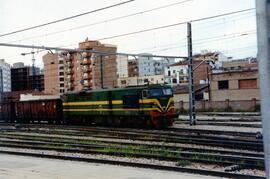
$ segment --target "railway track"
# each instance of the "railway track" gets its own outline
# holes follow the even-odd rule
[[[199,133],[178,133],[179,128],[176,132],[172,133],[171,131],[160,131],[138,130],[134,130],[136,129],[131,130],[110,128],[103,128],[97,127],[99,128],[85,127],[81,128],[75,127],[68,127],[63,130],[58,127],[60,126],[55,126],[49,130],[45,128],[36,127],[32,127],[26,128],[21,126],[20,129],[21,132],[27,132],[25,133],[33,132],[41,134],[42,133],[48,133],[56,135],[85,136],[89,136],[101,138],[114,139],[120,139],[141,140],[146,141],[157,142],[161,141],[163,142],[180,143],[202,145],[206,145],[216,147],[233,148],[250,150],[257,151],[263,151],[263,147],[262,140],[254,137],[250,138],[240,138],[224,136],[218,136],[210,135]]]
[[[218,171],[209,169],[210,175],[237,178],[263,178],[263,176],[259,176],[255,174],[241,174],[242,170],[253,170],[263,172],[264,166],[264,160],[262,150],[262,140],[256,139],[254,133],[234,133],[236,132],[227,133],[205,130],[189,130],[178,128],[174,128],[160,131],[154,130],[114,128],[82,126],[69,126],[53,125],[31,124],[23,124],[10,127],[10,124],[2,124],[2,132],[0,129],[0,151],[4,152],[7,148],[12,149],[7,152],[15,152],[19,150],[31,150],[37,152],[35,155],[41,155],[49,151],[52,152],[63,153],[72,157],[73,154],[94,155],[104,155],[108,157],[112,156],[120,158],[130,158],[155,160],[165,162],[173,162],[171,166],[154,165],[158,167],[171,167],[172,170],[187,170],[200,173],[202,170],[192,166],[198,164],[205,166],[214,166],[223,168]],[[235,170],[240,170],[240,172],[235,172],[234,175],[230,172],[224,172],[226,167],[237,166]],[[84,156],[81,160],[87,160]]]

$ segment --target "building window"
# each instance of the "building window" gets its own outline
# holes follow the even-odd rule
[[[126,80],[121,80],[121,84],[126,84]]]
[[[64,86],[63,82],[61,85],[60,83],[60,87],[64,87]]]
[[[59,72],[59,76],[64,76],[64,72]]]
[[[257,88],[257,79],[242,79],[244,80],[239,80],[239,89],[252,89]]]
[[[64,78],[61,78],[58,80],[63,81],[64,81]]]
[[[183,69],[180,69],[179,73],[181,74],[185,73],[183,71]]]
[[[218,81],[218,89],[220,90],[225,89],[229,89],[229,81],[227,80],[221,80],[223,81]]]
[[[168,72],[168,76],[171,76],[171,72],[169,70]]]
[[[59,69],[60,70],[64,70],[64,66],[60,66]]]
[[[61,61],[60,59],[59,64],[63,64],[64,63],[62,59]]]
[[[177,83],[177,79],[174,78],[172,81],[175,85]]]

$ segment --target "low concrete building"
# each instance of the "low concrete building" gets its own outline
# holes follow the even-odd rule
[[[164,75],[153,75],[153,76],[135,77],[129,77],[119,78],[118,81],[118,87],[123,87],[134,86],[138,86],[150,84],[164,84]]]
[[[179,102],[189,102],[189,86],[187,85],[181,85],[173,87],[174,100],[176,103]],[[209,87],[208,84],[199,84],[194,86],[195,90],[195,99],[196,101],[205,100],[209,100],[209,96],[208,91]]]
[[[246,100],[259,99],[259,85],[258,70],[254,69],[252,70],[242,70],[228,71],[218,72],[210,74],[210,100],[215,101],[236,100]]]

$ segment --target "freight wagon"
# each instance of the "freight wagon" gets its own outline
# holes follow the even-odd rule
[[[10,122],[15,122],[13,121],[14,119],[14,103],[12,102],[4,102],[0,103],[0,119],[1,121]]]
[[[62,120],[62,101],[59,99],[52,99],[48,100],[20,101],[15,102],[3,103],[0,104],[0,110],[1,112],[0,119],[9,122],[27,123],[34,122],[39,122],[44,121],[50,123],[60,123]]]

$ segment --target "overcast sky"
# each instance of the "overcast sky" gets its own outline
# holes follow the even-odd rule
[[[111,21],[110,19],[135,13],[183,1],[185,0],[135,0],[135,1],[124,5],[113,8],[44,27],[0,38],[0,43],[14,43],[32,45],[57,46],[65,46],[69,48],[76,48],[78,43],[86,39],[95,40],[150,28],[172,24],[216,15],[255,7],[255,0],[193,0],[176,4],[172,6],[122,19]],[[196,22],[192,24],[193,35],[194,53],[197,53],[203,50],[220,51],[228,56],[232,56],[236,59],[251,56],[256,56],[256,25],[255,10],[249,11],[228,16]],[[126,0],[78,0],[74,1],[60,0],[0,0],[0,35],[17,30],[63,18],[78,14],[124,1]],[[187,56],[186,41],[186,24],[168,28],[116,38],[110,38],[100,42],[117,45],[118,52],[133,53],[141,53],[148,52],[159,55],[174,55]],[[27,49],[0,47],[0,59],[4,58],[8,63],[12,63],[22,61],[27,64],[31,64],[31,56],[21,56],[20,53],[30,52],[32,49]],[[37,65],[42,67],[42,57],[43,53],[36,54]],[[93,23],[104,21],[94,26]]]

